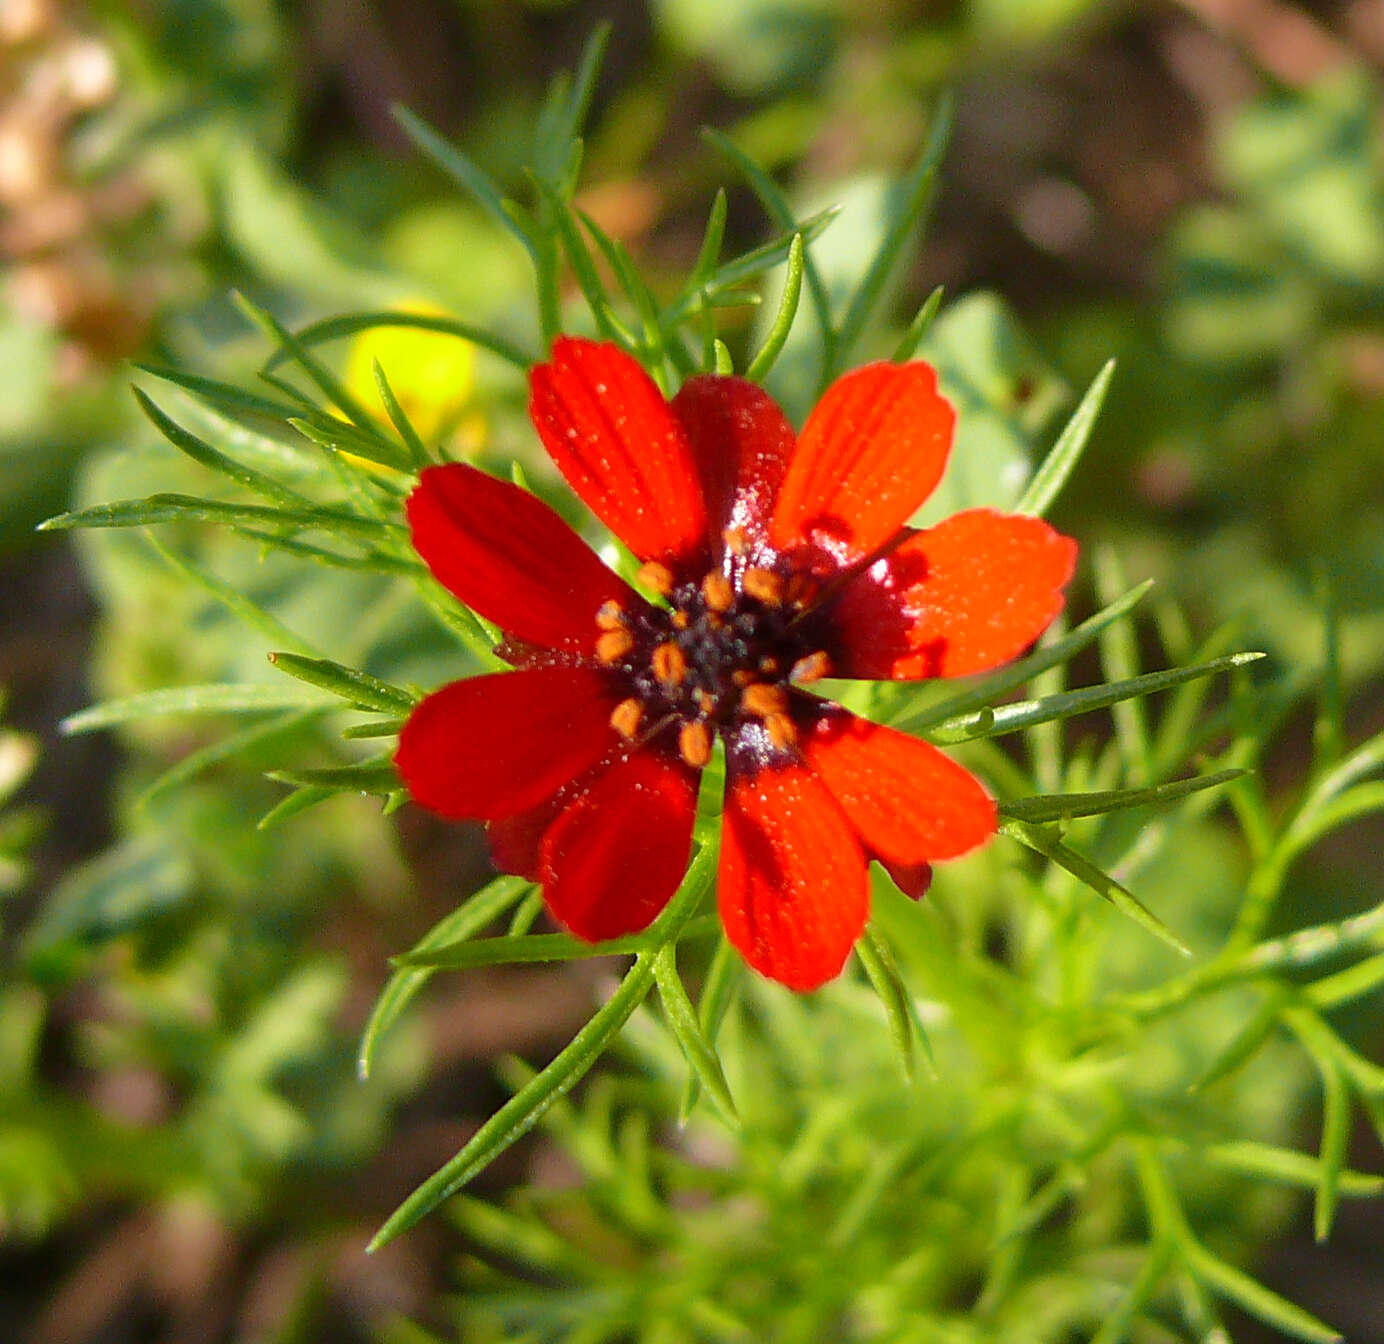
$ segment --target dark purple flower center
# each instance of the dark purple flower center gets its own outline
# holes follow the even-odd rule
[[[817,591],[812,580],[785,577],[773,570],[732,560],[729,574],[715,568],[699,582],[677,581],[667,567],[656,562],[641,567],[639,582],[667,600],[668,606],[642,605],[633,611],[608,602],[598,615],[597,656],[621,677],[625,694],[612,716],[612,726],[627,740],[647,739],[667,731],[676,731],[680,755],[690,766],[699,767],[709,759],[713,732],[731,733],[748,724],[759,724],[772,746],[786,750],[796,742],[797,730],[790,713],[789,684],[813,682],[830,672],[828,658],[810,632],[809,613]]]

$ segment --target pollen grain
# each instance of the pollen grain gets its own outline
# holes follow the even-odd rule
[[[770,607],[778,607],[783,601],[785,586],[783,578],[771,570],[758,566],[751,566],[744,571],[741,581],[743,592]]]
[[[678,742],[680,754],[685,763],[695,769],[703,768],[710,761],[712,740],[711,733],[706,723],[699,719],[685,724],[680,730]]]
[[[600,662],[610,664],[618,662],[626,656],[634,647],[634,637],[628,630],[620,628],[607,631],[599,636],[596,642],[596,654]]]
[[[657,561],[650,561],[641,565],[635,574],[636,582],[661,596],[666,597],[672,592],[674,585],[674,575],[667,565]]]
[[[794,662],[789,679],[800,684],[809,684],[829,675],[831,670],[830,659],[824,651],[819,650]]]
[[[670,641],[658,645],[653,651],[651,659],[651,668],[656,679],[665,686],[675,688],[681,685],[686,677],[688,668],[686,656],[678,645]]]
[[[775,713],[767,716],[764,721],[765,728],[772,744],[780,750],[788,750],[796,746],[798,738],[796,726],[788,713]]]
[[[632,740],[637,733],[643,717],[643,706],[637,698],[631,697],[620,702],[613,711],[610,717],[610,726],[625,740]]]
[[[708,609],[713,612],[724,613],[730,610],[735,600],[735,591],[729,578],[717,571],[712,571],[705,576],[702,583],[702,595]]]

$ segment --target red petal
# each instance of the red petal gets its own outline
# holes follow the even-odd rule
[[[875,855],[894,883],[903,894],[915,901],[921,900],[930,887],[933,875],[932,866],[926,863],[916,864],[900,864],[887,859],[879,855]]]
[[[547,451],[579,497],[640,559],[690,563],[705,551],[706,515],[695,463],[680,423],[650,377],[637,362],[613,345],[565,337],[555,343],[551,362],[532,369],[530,415]]]
[[[701,374],[688,380],[673,400],[671,407],[683,426],[699,471],[705,498],[713,554],[720,554],[724,529],[738,528],[752,544],[764,539],[774,504],[795,445],[795,434],[779,407],[761,387],[740,378]]]
[[[796,990],[813,990],[838,975],[864,927],[869,908],[866,862],[852,828],[830,795],[810,771],[798,764],[737,772],[732,762],[725,804],[718,892],[721,917],[728,938],[755,970]]]
[[[803,755],[869,849],[891,863],[913,865],[960,856],[994,835],[997,823],[994,804],[973,776],[930,744],[860,718],[840,708],[823,706],[802,740]]]
[[[616,702],[605,674],[591,668],[556,666],[532,670],[492,674],[451,683],[420,702],[402,729],[395,763],[414,798],[426,808],[452,818],[496,819],[533,808],[620,745],[608,719]]]
[[[785,549],[816,542],[839,555],[860,557],[888,542],[931,492],[942,475],[950,445],[954,420],[952,406],[937,393],[934,369],[922,362],[898,365],[881,363],[864,366],[842,377],[828,389],[806,423],[786,475],[769,531],[775,544]]]
[[[548,830],[541,848],[540,867],[546,903],[554,917],[575,935],[592,942],[645,929],[672,896],[686,871],[696,807],[697,775],[680,761],[655,750],[643,750],[617,760],[574,798]]]
[[[988,670],[1012,659],[1036,639],[1063,607],[1062,586],[1070,579],[1076,560],[1076,544],[1037,518],[976,510],[959,514],[918,534],[846,585],[830,612],[839,643],[833,663],[835,675],[873,679],[906,679],[959,676]]]
[[[563,789],[538,805],[513,815],[491,821],[486,825],[486,836],[493,866],[501,872],[522,876],[536,882],[540,880],[540,852],[544,835],[561,811],[568,791]]]
[[[642,600],[612,572],[551,508],[528,492],[462,463],[426,468],[406,505],[415,547],[436,578],[467,605],[519,638],[551,648],[588,651],[596,638],[595,612],[609,598],[627,607]]]

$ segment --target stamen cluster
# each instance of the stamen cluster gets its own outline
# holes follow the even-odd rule
[[[668,604],[627,609],[614,598],[601,606],[597,618],[597,659],[624,676],[628,693],[612,712],[610,724],[626,741],[647,740],[665,731],[676,731],[679,755],[695,769],[708,763],[715,731],[731,731],[748,722],[761,722],[771,746],[785,752],[797,744],[797,730],[789,711],[789,685],[817,681],[831,670],[826,652],[814,646],[805,620],[817,595],[817,584],[805,575],[786,576],[764,565],[744,563],[738,536],[728,531],[725,563],[696,581],[678,581],[667,565],[652,561],[640,567],[636,581]]]

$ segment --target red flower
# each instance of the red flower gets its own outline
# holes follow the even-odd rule
[[[699,777],[718,732],[726,743],[727,771],[718,902],[727,936],[756,970],[795,989],[813,989],[837,975],[868,918],[867,860],[877,858],[911,895],[925,890],[932,862],[967,853],[995,832],[995,805],[972,776],[927,743],[865,720],[801,688],[820,678],[914,679],[979,673],[1017,656],[1058,613],[1076,546],[1038,519],[971,510],[921,532],[903,526],[942,476],[955,418],[926,363],[867,365],[836,381],[797,436],[763,389],[737,377],[694,376],[669,403],[636,362],[613,346],[564,337],[531,376],[531,417],[547,450],[576,493],[643,563],[636,581],[662,601],[652,603],[611,571],[546,504],[519,488],[460,463],[426,469],[407,505],[415,546],[437,579],[509,636],[500,652],[518,670],[454,682],[420,702],[402,731],[396,764],[417,801],[446,817],[484,819],[497,865],[542,882],[549,911],[578,937],[596,941],[645,928],[674,893],[688,862]]]

